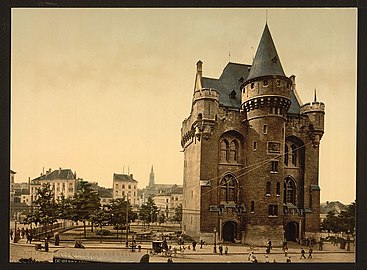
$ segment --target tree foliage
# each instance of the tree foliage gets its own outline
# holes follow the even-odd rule
[[[155,222],[157,221],[158,213],[159,212],[158,208],[151,197],[149,197],[147,203],[143,204],[140,209],[139,214],[139,219],[141,220],[145,223],[150,223]]]
[[[181,222],[182,220],[182,204],[179,204],[175,209],[175,213],[173,217],[172,218],[173,221],[176,222]]]
[[[82,180],[80,183],[80,188],[71,201],[71,206],[72,208],[70,216],[71,220],[75,221],[79,221],[83,222],[84,228],[84,237],[86,237],[86,221],[89,221],[92,213],[100,208],[100,199],[98,193],[91,188],[91,184],[86,181]]]
[[[346,210],[342,211],[338,216],[334,211],[329,211],[326,217],[321,224],[321,229],[330,232],[339,233],[337,232],[342,232],[354,234],[355,228],[355,207],[356,203],[354,202],[349,205],[348,205]]]

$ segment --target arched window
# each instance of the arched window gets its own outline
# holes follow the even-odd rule
[[[221,159],[220,157],[221,162],[228,162],[228,142],[227,140],[223,140],[220,145],[220,151]]]
[[[287,203],[291,203],[295,205],[296,193],[296,189],[294,181],[290,178],[287,178],[284,183],[284,202]]]
[[[266,184],[266,195],[269,196],[271,195],[271,183],[269,180]]]
[[[238,144],[236,140],[233,140],[230,145],[230,153],[231,161],[237,162],[238,160]]]
[[[288,165],[288,161],[289,156],[288,152],[289,154],[288,146],[289,145],[285,144],[284,157],[284,163],[287,167]]]
[[[224,176],[220,182],[220,192],[221,192],[220,196],[220,200],[228,202],[229,201],[236,201],[236,194],[237,186],[237,182],[234,176],[229,174],[229,175]]]
[[[297,146],[294,144],[292,144],[291,147],[292,151],[291,149],[292,153],[292,164],[295,166],[297,166]]]
[[[276,195],[279,196],[280,194],[280,182],[277,182],[276,189]]]

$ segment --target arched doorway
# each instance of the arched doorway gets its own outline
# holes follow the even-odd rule
[[[223,226],[223,241],[233,242],[234,244],[235,240],[235,236],[236,234],[237,224],[236,223],[232,221],[227,221],[229,222],[225,222]]]
[[[298,223],[294,222],[288,222],[285,228],[285,239],[288,241],[292,241],[296,242],[296,238],[298,238]]]

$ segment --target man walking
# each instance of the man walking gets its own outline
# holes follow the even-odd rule
[[[304,258],[305,259],[306,259],[305,254],[305,252],[303,248],[301,250],[301,255],[300,259]]]
[[[309,253],[308,257],[309,259],[312,258],[312,254],[313,250],[311,246],[309,248]]]

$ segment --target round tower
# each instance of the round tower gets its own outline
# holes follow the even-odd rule
[[[256,245],[265,245],[268,239],[271,239],[274,245],[280,245],[283,238],[283,190],[284,174],[282,156],[284,151],[286,115],[291,103],[290,96],[292,81],[285,75],[268,27],[266,24],[248,77],[242,87],[242,109],[246,115],[244,123],[247,127],[247,137],[245,146],[246,164],[244,195],[247,202],[247,223],[244,233],[244,239],[245,243]]]

